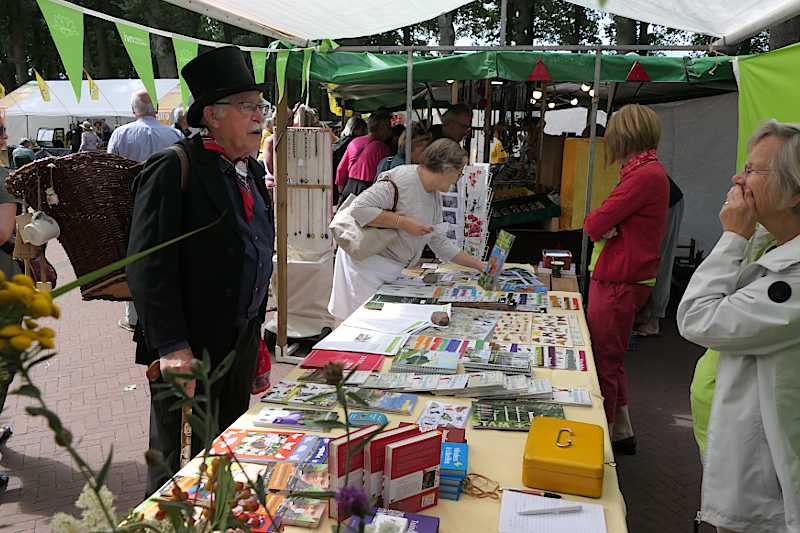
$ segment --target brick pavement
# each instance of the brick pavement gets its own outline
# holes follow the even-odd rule
[[[77,291],[62,298],[63,318],[55,324],[59,354],[34,372],[45,397],[80,441],[78,447],[93,467],[98,468],[113,444],[114,458],[108,485],[116,496],[117,511],[124,512],[139,503],[144,494],[145,468],[143,457],[147,440],[148,393],[142,369],[133,364],[133,346],[129,334],[115,325],[122,314],[122,303],[82,302]],[[699,501],[700,466],[691,433],[688,400],[688,386],[695,360],[702,350],[678,338],[673,322],[666,324],[664,337],[640,340],[638,350],[628,356],[626,363],[631,383],[632,417],[640,441],[638,456],[618,458],[618,469],[628,508],[629,529],[633,533],[688,532]],[[64,452],[56,446],[43,420],[29,418],[24,412],[28,399],[11,396],[0,416],[0,424],[13,423],[15,433],[2,453],[0,470],[11,474],[9,490],[0,496],[0,524],[10,525],[6,532],[48,532],[49,516],[58,511],[75,513],[73,505],[84,482]],[[75,277],[62,249],[51,245],[48,255],[58,270],[61,284]],[[273,363],[273,380],[280,379],[291,367]]]

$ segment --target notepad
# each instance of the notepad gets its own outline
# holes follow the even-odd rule
[[[557,499],[548,498],[510,491],[503,491],[499,523],[499,533],[606,533],[606,527],[603,507],[597,504],[581,503],[582,511],[562,514],[531,515],[527,516],[517,514],[522,511],[555,507],[573,506],[575,502]]]

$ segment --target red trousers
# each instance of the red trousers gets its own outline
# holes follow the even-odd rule
[[[590,284],[587,318],[593,352],[601,389],[604,399],[604,407],[609,425],[614,423],[617,409],[628,404],[627,378],[624,369],[624,358],[633,328],[636,313],[647,301],[652,289],[647,285],[602,281],[591,279]]]

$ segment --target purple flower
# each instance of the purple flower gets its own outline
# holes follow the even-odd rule
[[[360,488],[352,486],[345,486],[337,491],[335,498],[338,503],[342,506],[342,511],[345,516],[350,515],[361,517],[365,516],[370,510],[369,499],[365,491]]]

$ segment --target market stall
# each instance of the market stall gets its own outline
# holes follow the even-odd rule
[[[462,313],[466,313],[492,332],[486,342],[499,343],[521,335],[529,341],[543,342],[540,319],[562,320],[569,330],[569,340],[564,340],[562,346],[569,344],[573,348],[562,348],[565,353],[581,354],[571,360],[548,361],[546,357],[533,364],[528,383],[542,379],[556,390],[584,391],[587,405],[580,406],[551,404],[558,413],[563,408],[563,423],[569,427],[571,421],[585,422],[602,428],[602,492],[597,499],[563,493],[562,504],[590,504],[602,506],[597,531],[626,532],[625,503],[620,492],[587,327],[580,295],[576,292],[562,292],[558,291],[517,293],[529,295],[529,300],[518,299],[515,313],[504,313],[488,309],[498,309],[496,297],[486,296],[484,303],[468,302],[472,297],[462,295],[469,285],[480,293],[478,282],[466,281],[471,276],[452,265],[443,265],[435,270],[412,269],[404,272],[403,282],[411,285],[386,285],[380,288],[370,301],[377,302],[403,301],[403,292],[422,294],[426,287],[410,280],[437,277],[436,292],[439,304],[453,298],[451,328],[461,328]],[[387,432],[402,423],[435,423],[424,417],[432,416],[429,406],[431,401],[457,409],[464,406],[464,418],[441,426],[446,431],[458,432],[459,426],[465,428],[464,437],[468,450],[468,473],[483,475],[490,480],[488,487],[523,488],[523,462],[529,423],[521,419],[498,421],[497,415],[487,417],[482,415],[483,403],[499,400],[475,400],[485,393],[465,393],[459,397],[434,395],[420,392],[416,394],[402,394],[406,397],[413,396],[413,407],[402,414],[389,414],[386,402],[369,410],[385,410],[388,418]],[[294,475],[286,472],[305,471],[304,464],[314,464],[313,453],[300,460],[297,448],[314,438],[335,439],[344,433],[340,430],[324,432],[306,428],[291,431],[302,431],[305,436],[290,437],[299,444],[288,444],[281,458],[266,457],[276,449],[273,445],[270,451],[258,444],[259,435],[264,436],[263,431],[287,431],[286,426],[281,429],[264,429],[265,412],[276,409],[309,408],[326,409],[318,395],[305,394],[310,403],[296,399],[302,396],[282,396],[293,383],[302,383],[314,371],[307,369],[311,358],[316,357],[313,352],[301,366],[293,371],[269,393],[217,439],[216,446],[225,441],[243,462],[254,461],[260,465],[250,464],[250,473],[254,474],[261,469],[271,472],[282,472],[281,479],[289,479],[289,490]],[[492,495],[482,498],[459,491],[459,497],[455,501],[446,499],[443,492],[437,504],[418,511],[422,515],[438,517],[438,527],[430,531],[450,532],[471,531],[497,531],[502,507],[502,490],[490,491]],[[281,495],[279,488],[269,498],[275,498],[275,505],[270,509],[279,516],[286,512],[290,524],[309,519],[306,528],[287,526],[285,532],[299,532],[317,526],[322,518],[321,527],[327,530],[337,522],[328,517],[328,508],[323,519],[310,503],[290,504],[291,496]],[[378,367],[380,374],[367,372],[369,378],[365,377],[359,390],[362,395],[372,398],[366,388],[370,379],[385,378],[406,378],[409,374],[398,373],[399,361],[408,360],[402,348],[395,357],[368,356],[382,360]],[[496,320],[499,315],[512,316],[514,320],[527,319],[533,328],[521,333],[500,324],[488,326],[486,320]],[[177,477],[184,488],[191,493],[192,480],[197,479],[200,460],[196,459],[179,472]],[[461,375],[462,369],[478,359],[470,355],[463,355],[458,370],[459,374],[444,376],[428,375],[428,378],[443,379]],[[534,272],[529,266],[507,264],[505,273]],[[352,326],[371,304],[369,303],[350,318],[340,329]],[[550,284],[554,278],[540,274],[539,279],[527,277],[527,283]],[[152,499],[139,506],[143,512],[153,512],[157,506]],[[335,453],[329,450],[326,454],[329,472]],[[375,388],[371,394],[398,394],[391,391]],[[169,497],[170,485],[158,492],[163,497]],[[343,419],[345,411],[335,406],[333,410]],[[329,477],[325,486],[335,487],[334,477]],[[472,335],[482,335],[472,321]],[[411,304],[391,304],[408,308],[423,307]],[[240,439],[248,444],[237,445],[232,439]],[[316,392],[322,393],[324,385],[316,385]],[[323,443],[325,450],[332,449],[326,439]],[[529,485],[530,487],[548,489],[548,486]],[[529,400],[518,399],[516,404],[521,405]],[[319,352],[325,352],[324,345],[319,343]],[[406,346],[411,346],[413,333]],[[533,285],[528,285],[526,290],[533,290]],[[351,411],[359,406],[350,405]],[[588,505],[586,514],[592,509]]]

